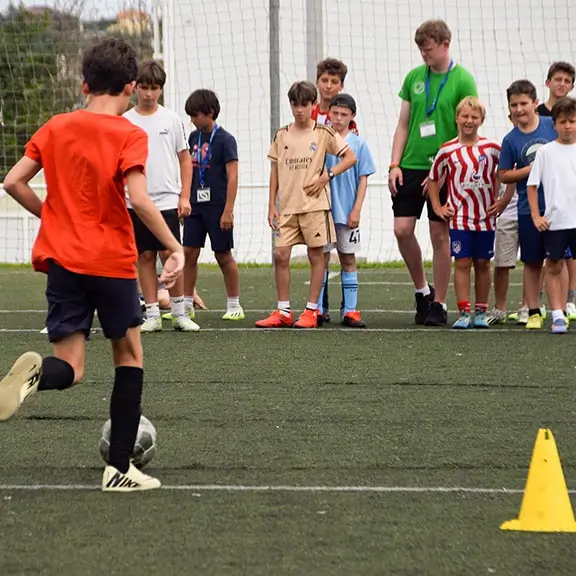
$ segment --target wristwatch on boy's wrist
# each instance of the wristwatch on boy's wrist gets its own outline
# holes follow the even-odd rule
[[[329,169],[328,174],[330,180],[334,178],[335,176],[334,172],[331,169],[330,171]]]

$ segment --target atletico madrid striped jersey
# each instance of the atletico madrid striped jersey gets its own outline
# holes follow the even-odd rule
[[[455,230],[488,231],[495,229],[495,217],[488,215],[488,210],[498,197],[497,181],[496,177],[501,147],[496,141],[481,137],[474,146],[462,145],[457,138],[446,142],[440,149],[435,158],[429,174],[430,180],[440,182],[445,178],[448,194],[447,204],[454,210],[454,215],[449,222],[450,228]]]

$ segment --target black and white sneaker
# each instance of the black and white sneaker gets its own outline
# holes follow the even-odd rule
[[[42,366],[42,357],[38,354],[34,352],[26,352],[18,358],[6,376],[0,382],[0,421],[4,421],[9,419],[17,412],[24,400],[35,393],[37,390],[40,379]]]
[[[159,480],[143,473],[131,463],[127,473],[123,473],[114,467],[109,465],[104,470],[102,481],[102,491],[107,492],[126,492],[141,491],[159,488],[161,484]]]
[[[425,320],[424,324],[427,326],[443,326],[447,325],[447,312],[442,305],[438,302],[431,302],[430,310]]]
[[[430,294],[425,296],[420,293],[415,293],[415,305],[416,309],[415,320],[415,324],[420,325],[424,325],[430,311],[432,302],[434,301],[435,291],[433,286],[429,285],[430,290]]]

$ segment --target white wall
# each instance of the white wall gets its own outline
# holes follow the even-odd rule
[[[363,257],[375,261],[400,259],[392,232],[392,217],[388,192],[385,185],[391,142],[399,108],[398,91],[405,73],[421,61],[412,37],[417,26],[428,17],[444,18],[453,31],[453,57],[475,74],[481,96],[489,109],[484,131],[487,136],[502,137],[508,129],[505,89],[514,80],[525,76],[535,83],[541,97],[545,97],[544,80],[549,63],[557,59],[576,61],[576,2],[569,0],[445,0],[324,0],[324,55],[342,59],[350,67],[345,89],[356,97],[359,109],[358,120],[361,132],[370,145],[378,170],[373,177],[363,215]],[[163,0],[172,4],[172,25],[164,47],[165,56],[174,55],[171,68],[174,72],[167,88],[167,98],[184,119],[184,103],[190,91],[201,87],[215,89],[223,107],[219,122],[238,138],[240,159],[240,189],[236,220],[236,255],[239,261],[270,261],[270,234],[266,223],[268,164],[266,157],[270,136],[268,25],[268,0]],[[305,0],[280,0],[282,121],[290,122],[290,111],[285,95],[291,83],[306,76]],[[431,256],[425,218],[419,228],[425,258]],[[0,213],[0,238],[7,238],[8,231]],[[7,258],[6,248],[0,248],[0,261]],[[212,260],[208,250],[203,260]]]

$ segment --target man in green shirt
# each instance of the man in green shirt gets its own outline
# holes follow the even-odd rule
[[[400,251],[408,269],[415,287],[416,310],[415,323],[437,326],[447,324],[446,300],[451,270],[451,262],[448,223],[436,215],[427,199],[427,179],[432,162],[442,144],[457,136],[455,113],[458,104],[465,96],[477,96],[477,88],[473,76],[449,56],[451,31],[443,20],[430,20],[423,23],[415,32],[415,40],[425,64],[412,69],[406,76],[399,94],[402,101],[400,114],[393,140],[391,163],[389,169],[389,187],[392,197],[394,216],[394,231]],[[416,220],[420,218],[425,202],[427,206],[430,234],[433,251],[433,275],[435,288],[427,283],[423,265],[421,249],[415,234]],[[446,200],[446,190],[443,186],[441,193],[442,205]]]

